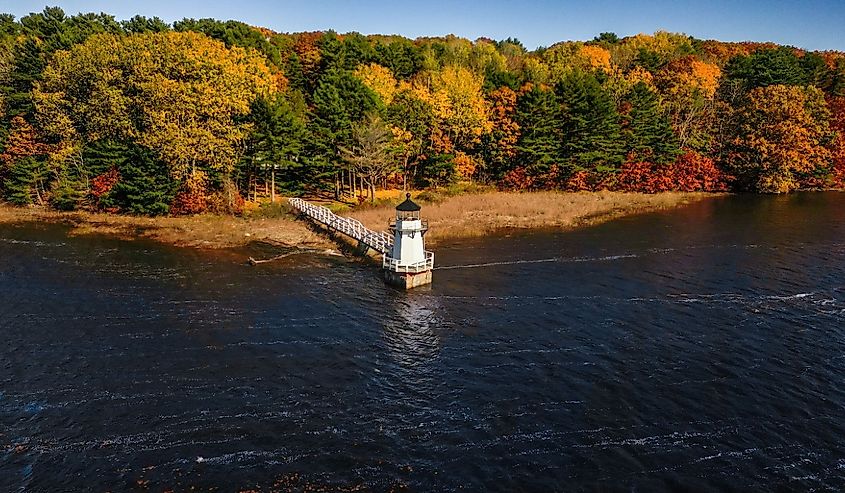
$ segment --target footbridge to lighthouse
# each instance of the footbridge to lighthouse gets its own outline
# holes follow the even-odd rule
[[[289,198],[289,204],[306,216],[330,229],[341,233],[363,244],[387,257],[391,255],[395,239],[388,233],[375,231],[368,229],[359,221],[355,219],[336,215],[330,210],[323,206],[312,204],[300,198]]]
[[[428,223],[419,219],[419,207],[410,200],[410,194],[406,194],[408,199],[397,207],[397,218],[389,224],[392,234],[369,229],[356,219],[339,216],[324,206],[312,204],[300,198],[289,198],[289,204],[303,215],[333,231],[341,233],[356,241],[364,247],[374,250],[382,255],[382,265],[387,275],[387,282],[408,289],[431,282],[431,272],[434,266],[434,252],[425,250],[423,237],[428,228]]]

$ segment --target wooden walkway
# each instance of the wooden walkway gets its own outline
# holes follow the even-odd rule
[[[380,253],[386,258],[391,257],[394,240],[392,236],[387,233],[374,231],[367,228],[359,221],[352,218],[342,217],[335,214],[326,207],[312,204],[300,198],[290,198],[289,203],[303,214],[331,229],[344,234],[354,239]]]

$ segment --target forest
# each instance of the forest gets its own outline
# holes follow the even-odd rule
[[[69,15],[55,6],[19,19],[0,13],[0,199],[15,205],[39,204],[61,210],[83,209],[143,215],[241,212],[245,200],[277,195],[323,194],[346,200],[368,200],[380,188],[421,189],[470,182],[511,190],[620,191],[727,191],[773,193],[845,187],[845,53],[809,51],[770,43],[706,41],[666,31],[625,37],[603,32],[590,41],[567,41],[529,51],[516,39],[472,41],[454,36],[408,39],[400,36],[326,32],[280,33],[234,21],[184,19],[170,24],[140,15],[122,22],[105,13]]]

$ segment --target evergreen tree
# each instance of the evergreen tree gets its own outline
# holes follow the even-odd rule
[[[313,115],[310,128],[313,138],[310,143],[312,155],[321,157],[327,167],[341,162],[336,149],[350,145],[351,133],[353,124],[361,120],[365,114],[379,110],[378,96],[357,78],[347,71],[331,71],[322,78],[313,96]]]
[[[594,42],[609,45],[617,44],[620,40],[617,34],[610,32],[603,32],[596,36],[593,40]]]
[[[489,92],[501,87],[507,87],[513,90],[518,89],[521,82],[519,76],[515,73],[510,71],[497,69],[495,66],[489,66],[485,69],[484,84],[484,89]]]
[[[532,173],[541,173],[547,171],[550,165],[559,162],[562,143],[560,129],[561,109],[553,91],[534,86],[517,99],[516,121],[520,129],[520,136],[517,142],[517,164],[526,168]]]
[[[278,48],[267,40],[261,32],[249,25],[239,21],[230,20],[225,22],[207,18],[198,20],[187,18],[174,22],[173,29],[178,32],[192,31],[202,33],[212,38],[225,43],[227,47],[235,46],[245,48],[251,48],[261,53],[275,66],[282,66],[281,58]]]
[[[420,163],[420,172],[417,178],[419,185],[432,187],[436,189],[437,187],[449,184],[454,180],[456,173],[453,154],[434,153],[430,155]]]
[[[41,181],[44,177],[44,168],[42,163],[34,157],[30,156],[19,159],[12,163],[7,172],[3,185],[4,198],[9,202],[16,205],[28,205],[33,203],[33,198],[38,197],[40,202],[41,196],[38,186]]]
[[[396,93],[393,100],[386,110],[387,118],[388,123],[411,132],[415,137],[420,138],[429,136],[435,124],[435,119],[432,106],[427,102],[410,94],[407,90]]]
[[[107,141],[98,143],[88,150],[88,165],[101,170],[107,165],[116,167],[120,175],[120,179],[106,196],[100,202],[107,207],[116,207],[125,212],[142,215],[160,215],[167,214],[179,184],[171,178],[167,165],[155,157],[151,151],[140,146]]]
[[[156,17],[149,18],[140,15],[136,15],[130,19],[122,21],[121,24],[122,28],[128,33],[166,32],[170,30],[170,26],[160,18]]]
[[[132,146],[117,141],[104,139],[87,144],[84,148],[82,154],[82,160],[84,164],[84,171],[90,177],[95,177],[107,172],[109,169],[114,168],[120,169],[124,162],[131,157]]]
[[[2,89],[3,96],[6,102],[6,111],[8,119],[19,115],[23,116],[28,120],[32,120],[33,110],[33,105],[31,93],[34,83],[41,79],[41,75],[46,65],[37,41],[33,38],[26,38],[19,46],[16,51],[12,68]]]
[[[741,80],[748,89],[773,85],[803,85],[807,79],[800,60],[791,47],[780,47],[775,49],[764,49],[747,56],[740,55],[730,59],[724,70],[727,79]]]
[[[800,60],[800,65],[803,72],[803,78],[805,83],[819,88],[825,90],[829,87],[831,75],[831,71],[823,58],[815,52],[807,52]]]
[[[377,63],[389,69],[398,79],[408,79],[419,72],[423,62],[423,58],[421,50],[409,40],[404,38],[394,40],[377,44],[375,48],[375,55]]]
[[[344,45],[335,32],[330,30],[323,34],[323,36],[317,41],[317,45],[320,51],[320,73],[324,73],[343,71],[346,67],[344,55]]]
[[[307,162],[302,155],[306,132],[304,120],[288,100],[280,97],[270,100],[262,98],[253,103],[250,119],[254,122],[254,128],[246,144],[246,151],[239,168],[242,182],[248,183],[248,176],[262,175],[267,179],[271,169],[277,169],[276,182],[284,190],[296,193],[303,191],[305,185],[311,182],[311,174],[306,166]]]
[[[644,82],[637,82],[626,97],[626,102],[631,108],[624,117],[625,123],[623,130],[627,151],[633,153],[638,160],[647,160],[657,163],[663,163],[673,161],[679,151],[677,139],[668,119],[661,110],[657,96]]]
[[[620,116],[610,97],[603,89],[594,75],[579,71],[570,71],[556,87],[556,93],[563,110],[560,127],[562,146],[561,156],[571,172],[580,169],[613,169],[619,166],[624,158],[624,142],[621,135]]]
[[[354,70],[359,66],[363,64],[368,64],[374,61],[377,57],[375,50],[370,41],[364,36],[358,33],[349,33],[344,35],[343,46],[343,68],[347,70]]]

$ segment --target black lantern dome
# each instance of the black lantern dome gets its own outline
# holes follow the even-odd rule
[[[411,193],[406,193],[406,200],[399,204],[396,208],[397,214],[397,218],[401,220],[412,220],[419,219],[420,215],[419,214],[421,207],[411,200]]]

